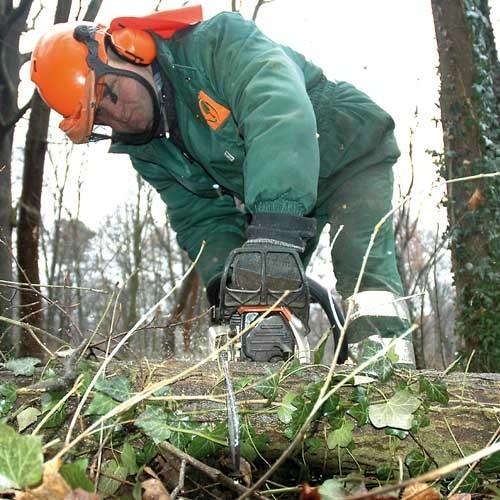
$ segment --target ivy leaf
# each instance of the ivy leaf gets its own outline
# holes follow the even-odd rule
[[[276,397],[278,389],[279,378],[277,374],[273,374],[267,377],[257,384],[254,389],[263,396],[270,401],[273,401]]]
[[[402,440],[406,438],[407,437],[409,432],[404,430],[394,428],[390,427],[386,427],[384,430],[385,434],[389,436],[393,436],[397,437]]]
[[[419,392],[424,392],[428,397],[430,401],[439,402],[437,403],[447,404],[449,400],[449,396],[446,383],[442,380],[437,380],[431,381],[423,376],[419,376]]]
[[[359,426],[365,425],[368,421],[368,403],[363,402],[358,404],[351,407],[347,412],[350,416],[354,418]]]
[[[31,425],[36,421],[38,417],[41,413],[37,408],[33,407],[28,407],[23,410],[17,415],[18,431],[21,432]]]
[[[25,357],[23,358],[11,359],[4,365],[7,370],[12,371],[15,376],[31,376],[35,373],[35,369],[36,365],[40,364],[40,360],[36,358],[30,357]]]
[[[293,404],[294,399],[297,397],[297,393],[290,392],[285,395],[280,406],[277,411],[277,415],[280,421],[286,424],[290,423],[292,419],[292,413],[297,409]]]
[[[431,460],[420,452],[416,450],[412,450],[412,451],[408,453],[405,459],[405,465],[407,466],[409,473],[411,477],[417,477],[427,472],[430,468],[431,464]]]
[[[467,477],[457,490],[458,493],[472,493],[476,491],[479,487],[481,485],[481,481],[475,472],[471,471]],[[452,491],[465,474],[467,473],[468,469],[464,468],[459,471],[453,480],[447,486],[448,490]]]
[[[324,482],[318,489],[320,496],[321,500],[340,500],[346,496],[346,492],[341,482],[337,480],[333,479],[329,479]]]
[[[0,490],[13,489],[11,488],[21,489],[27,486],[31,486],[40,482],[42,478],[42,470],[43,458],[41,440],[41,436],[22,436],[9,426],[0,423]]]
[[[126,377],[122,376],[115,376],[107,379],[103,378],[98,379],[95,385],[96,390],[105,394],[109,396],[115,400],[121,402],[125,401],[131,397],[131,385],[129,381]]]
[[[135,423],[141,430],[157,444],[163,441],[168,440],[172,433],[172,432],[168,425],[170,421],[170,413],[165,411],[164,409],[156,406],[148,406],[144,412],[140,414]]]
[[[123,465],[127,470],[129,474],[136,474],[139,469],[136,458],[136,453],[132,445],[127,441],[123,446],[121,456],[121,461]]]
[[[296,434],[303,424],[309,415],[314,403],[310,401],[306,401],[303,397],[297,396],[294,401],[294,405],[296,409],[292,414],[292,418],[286,430],[285,428],[284,434],[288,439],[292,439]]]
[[[500,474],[500,451],[497,451],[487,458],[481,462],[480,467],[480,471],[484,474]]]
[[[347,448],[352,441],[353,437],[352,432],[355,426],[352,422],[344,422],[340,428],[333,431],[328,434],[327,439],[327,445],[330,450],[336,447]]]
[[[60,426],[66,421],[67,417],[67,405],[66,403],[59,407],[56,411],[43,425],[44,428],[55,428]],[[50,411],[55,406],[59,403],[61,398],[63,397],[63,393],[59,393],[44,393],[41,398],[42,413],[46,413]]]
[[[0,416],[7,414],[12,408],[17,398],[17,389],[15,385],[8,382],[9,383],[0,384]]]
[[[118,405],[118,402],[109,396],[98,392],[95,393],[91,402],[84,414],[88,416],[93,415],[100,416],[106,414]]]
[[[88,492],[94,492],[94,487],[93,482],[87,477],[86,472],[88,465],[88,458],[81,458],[72,463],[63,464],[60,469],[60,474],[71,487],[74,490],[80,488]]]
[[[117,461],[113,459],[110,460],[106,460],[102,465],[101,469],[102,473],[99,479],[98,487],[98,491],[102,496],[104,498],[108,498],[114,495],[128,475],[126,468]]]
[[[250,377],[242,377],[233,381],[233,388],[235,392],[236,392],[251,384],[252,382],[252,378]]]
[[[195,458],[200,459],[206,456],[214,453],[217,449],[221,448],[221,445],[211,440],[198,435],[194,435],[187,449],[187,453]],[[227,440],[227,426],[225,423],[221,423],[211,430],[205,426],[203,429],[205,434],[209,437],[223,441]]]
[[[393,374],[393,365],[389,353],[369,364],[367,368],[364,370],[366,374],[375,376],[382,382],[387,380]],[[364,340],[363,343],[362,350],[359,361],[360,364],[370,359],[383,349],[382,345],[378,342],[370,340]]]
[[[136,462],[141,466],[147,464],[156,456],[158,452],[156,444],[150,440],[146,440],[146,441],[141,448],[137,450],[136,457]]]
[[[421,400],[412,394],[406,389],[396,391],[394,395],[387,401],[383,403],[378,403],[369,405],[368,410],[370,421],[376,428],[391,427],[406,430],[410,430],[413,419],[413,412],[422,404]]]

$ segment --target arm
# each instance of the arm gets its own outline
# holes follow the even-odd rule
[[[250,212],[268,212],[304,215],[311,211],[315,203],[319,169],[319,150],[316,132],[316,121],[313,109],[307,93],[302,71],[280,46],[266,38],[253,23],[245,21],[240,15],[226,13],[215,17],[196,32],[193,42],[204,58],[204,65],[213,82],[216,92],[224,97],[242,132],[247,150],[244,167],[245,187],[245,203]],[[212,47],[208,51],[201,47]]]
[[[193,261],[196,257],[204,240],[205,248],[198,261],[197,268],[201,274],[204,282],[207,283],[211,277],[222,270],[225,260],[230,251],[240,246],[245,240],[245,220],[243,215],[235,206],[233,198],[227,195],[215,198],[205,198],[196,195],[184,187],[169,175],[165,169],[153,163],[147,162],[133,158],[132,163],[141,176],[156,189],[167,206],[169,221],[176,234],[180,247],[186,251]]]

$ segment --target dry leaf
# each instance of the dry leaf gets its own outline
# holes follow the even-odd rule
[[[318,487],[312,487],[307,483],[303,483],[301,486],[300,495],[299,500],[321,500],[321,497],[318,490]]]
[[[405,500],[438,500],[442,497],[439,493],[426,483],[416,483],[405,488],[400,499]]]
[[[16,493],[15,498],[19,500],[46,500],[63,499],[72,492],[71,488],[58,472],[63,461],[59,460],[51,460],[43,465],[43,479],[41,485],[33,489],[29,489],[24,492]]]
[[[239,471],[243,479],[246,486],[249,487],[252,483],[252,471],[251,466],[249,462],[242,458],[240,458],[240,466]]]
[[[171,499],[170,495],[166,489],[161,481],[157,479],[149,479],[142,482],[141,485],[144,490],[142,497],[143,500],[169,500]]]
[[[450,500],[470,500],[472,499],[472,495],[469,493],[462,493],[458,494],[455,494],[448,499]]]
[[[75,490],[74,490],[70,493],[64,497],[64,500],[100,500],[101,498],[98,494],[94,493],[91,493],[80,488],[79,488]]]
[[[481,205],[484,203],[484,196],[482,192],[479,188],[476,188],[475,190],[469,199],[467,203],[469,210],[474,211]]]

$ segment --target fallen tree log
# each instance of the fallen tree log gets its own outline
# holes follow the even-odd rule
[[[438,372],[422,371],[397,374],[386,382],[358,378],[352,379],[337,392],[329,408],[325,408],[311,426],[301,449],[295,450],[298,457],[312,469],[322,474],[361,470],[365,473],[398,468],[399,461],[404,462],[409,453],[416,450],[421,457],[436,467],[441,466],[485,447],[499,427],[500,411],[500,374],[475,374],[453,373],[444,376]],[[255,442],[258,436],[265,436],[267,443],[257,451],[270,462],[287,449],[301,421],[300,412],[306,414],[328,370],[324,367],[317,366],[291,370],[278,364],[232,363],[230,367],[233,383],[237,389],[236,398],[243,427],[251,426]],[[177,410],[187,415],[196,415],[197,422],[219,422],[225,420],[225,384],[217,363],[208,363],[171,386],[171,391],[165,399],[177,401]],[[419,408],[414,412],[411,429],[407,430],[388,427],[376,429],[370,422],[370,406],[379,403],[383,404],[398,392],[419,400]],[[155,380],[173,377],[190,367],[190,363],[170,360],[155,371]],[[383,407],[388,414],[408,411],[403,400],[395,401],[394,405],[389,404]],[[350,371],[341,366],[332,386],[348,375]],[[331,433],[336,430],[340,435],[331,437]]]

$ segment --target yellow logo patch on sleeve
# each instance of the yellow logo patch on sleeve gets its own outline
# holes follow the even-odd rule
[[[198,105],[203,116],[208,125],[214,130],[216,130],[224,123],[231,113],[229,109],[218,103],[203,91],[198,92]]]

